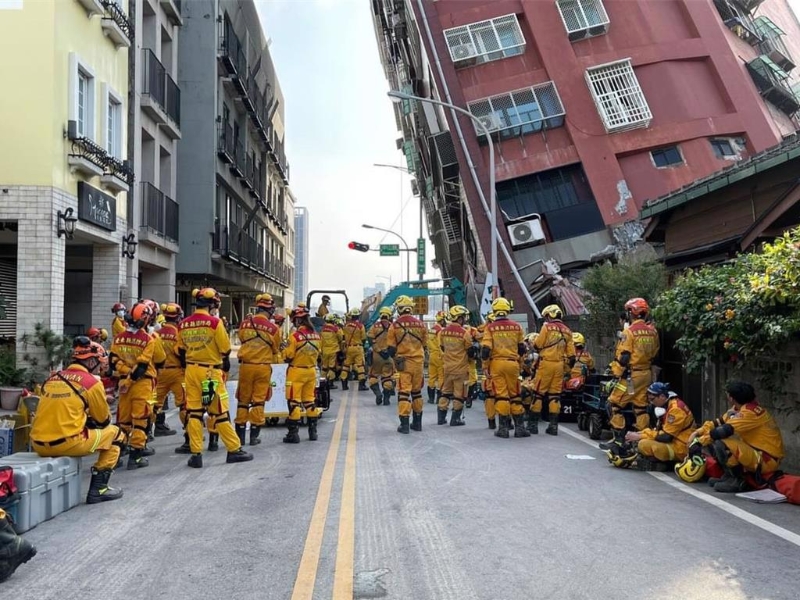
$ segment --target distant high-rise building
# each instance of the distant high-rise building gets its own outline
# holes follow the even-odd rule
[[[295,207],[294,211],[295,239],[294,247],[295,261],[295,298],[299,301],[303,301],[309,289],[308,274],[309,238],[308,232],[309,226],[309,215],[307,207]]]

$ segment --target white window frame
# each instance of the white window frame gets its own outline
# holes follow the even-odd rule
[[[556,4],[563,23],[571,41],[575,41],[589,37],[593,37],[606,34],[610,20],[602,0],[556,0]],[[565,13],[565,6],[573,3],[574,7],[570,7],[570,12],[575,14],[575,8],[580,13],[575,15],[574,20],[578,20],[582,19],[583,23],[570,24]],[[600,22],[591,24],[589,22],[586,11],[587,5],[592,5],[597,14],[600,18]]]
[[[446,29],[443,32],[448,49],[450,53],[451,59],[456,66],[467,66],[489,62],[523,54],[526,45],[526,41],[520,26],[518,17],[515,13],[511,13],[486,20]],[[513,17],[517,35],[522,42],[508,46],[503,47],[495,22]],[[454,48],[465,45],[457,38],[464,35],[468,36],[475,53],[462,57],[457,57],[454,52]],[[497,44],[497,49],[487,50],[483,41],[474,31],[491,29],[494,34],[494,38]]]
[[[586,70],[585,77],[589,90],[605,128],[608,133],[624,131],[637,128],[645,128],[649,126],[652,120],[652,114],[629,57],[621,60],[594,66]],[[598,94],[598,87],[608,90]],[[621,82],[626,87],[620,87]]]
[[[78,128],[78,135],[95,140],[96,102],[96,77],[93,69],[75,53],[69,53],[69,94],[68,119],[76,121]],[[82,75],[88,82],[86,114],[83,128],[79,119],[79,82]]]
[[[549,81],[529,87],[522,88],[467,103],[467,108],[471,113],[475,114],[474,108],[480,104],[489,103],[491,111],[487,116],[494,116],[496,112],[504,109],[493,106],[498,100],[502,100],[508,105],[513,106],[517,111],[517,103],[513,95],[523,92],[530,92],[534,96],[541,118],[513,124],[503,125],[499,123],[494,127],[486,127],[491,134],[517,128],[522,128],[529,125],[541,124],[541,130],[557,127],[563,125],[563,118],[558,125],[547,126],[548,121],[564,117],[565,110],[556,86],[553,81]],[[550,88],[558,105],[556,112],[545,115],[542,107],[546,105],[541,100],[542,91],[546,88]],[[474,123],[476,134],[480,137],[485,137],[482,130]],[[529,133],[534,133],[540,130],[535,130]],[[520,116],[519,111],[516,116]],[[475,115],[480,117],[484,115]]]
[[[109,155],[123,161],[124,114],[124,102],[122,96],[108,84],[104,83],[102,86],[103,109],[102,114],[104,148]],[[116,130],[116,135],[112,137],[109,126],[111,116],[109,112],[113,103],[116,107],[116,114],[113,125]]]

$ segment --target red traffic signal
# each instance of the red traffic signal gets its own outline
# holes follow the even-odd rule
[[[348,244],[348,248],[352,250],[356,250],[362,252],[367,252],[370,248],[368,244],[363,244],[358,242],[352,241]]]

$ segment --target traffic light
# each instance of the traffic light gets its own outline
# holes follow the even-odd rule
[[[356,250],[362,252],[366,252],[370,250],[369,244],[363,244],[358,242],[352,241],[348,244],[348,248],[352,250]]]

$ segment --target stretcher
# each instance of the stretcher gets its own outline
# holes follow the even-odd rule
[[[280,423],[280,419],[286,419],[289,415],[288,403],[286,397],[286,376],[289,365],[283,364],[274,364],[272,367],[272,398],[266,403],[264,412],[268,425],[276,425]],[[315,401],[318,407],[323,411],[327,411],[330,407],[330,392],[327,381],[323,378],[318,376],[318,383],[315,393]]]

